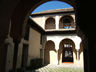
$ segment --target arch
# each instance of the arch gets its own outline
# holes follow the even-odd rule
[[[51,17],[49,17],[45,22],[45,29],[55,29],[55,19]]]
[[[48,49],[51,50],[55,50],[55,45],[54,41],[50,40],[49,40],[45,42],[45,50],[47,45],[48,47]],[[54,45],[53,46],[52,48],[50,44]],[[49,47],[50,47],[50,48],[49,49]]]
[[[73,20],[72,16],[68,15],[64,15],[66,16],[62,16],[59,22],[59,28],[62,29],[70,28],[74,28],[75,24],[74,26],[74,18]]]
[[[29,17],[29,16],[34,9],[41,4],[48,1],[52,1],[50,0],[33,0],[35,1],[31,0],[22,0],[16,4],[16,8],[13,8],[15,9],[11,12],[13,13],[9,13],[13,15],[10,15],[12,20],[11,33],[11,37],[15,38],[16,39],[24,37],[24,30]],[[78,6],[79,2],[72,0],[59,0],[65,2],[73,6],[75,10],[77,16],[78,14],[77,10],[79,10],[79,4]],[[75,20],[78,20],[78,16],[77,19]],[[85,30],[85,29],[86,28],[82,29]],[[87,50],[86,54],[88,52]],[[88,70],[88,68],[85,69]],[[86,59],[87,61],[87,58]]]
[[[19,40],[25,36],[25,33],[26,29],[25,31],[26,25],[27,23],[30,15],[33,10],[40,5],[46,2],[51,1],[52,0],[41,0],[37,1],[39,0],[33,0],[35,1],[31,0],[26,1],[28,0],[22,0],[18,2],[15,7],[11,14],[11,27],[10,36],[15,39],[18,40]],[[75,8],[76,6],[75,2],[73,1],[75,0],[68,1],[70,0],[61,0],[59,1],[65,2],[71,5]],[[34,21],[33,22],[35,25]]]
[[[50,61],[52,57],[50,54],[50,51],[56,52],[55,47],[55,46],[54,42],[50,40],[51,41],[47,41],[45,45],[44,54],[44,64],[46,65],[51,63],[51,61]]]
[[[58,55],[58,59],[59,63],[68,62],[74,62],[73,55],[73,51],[76,55],[75,44],[71,39],[67,38],[65,39],[64,39],[60,42],[59,46]],[[67,56],[66,54],[67,52]],[[65,56],[66,56],[66,57],[65,58]]]

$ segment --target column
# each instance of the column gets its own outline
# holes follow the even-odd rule
[[[44,54],[45,48],[45,44],[47,40],[46,41],[46,36],[44,35],[42,35],[42,54],[43,52],[42,56],[43,54],[42,58],[43,60],[42,64],[44,65]]]
[[[77,43],[76,47],[77,55],[77,60],[79,60],[79,53],[80,47],[80,43]]]
[[[23,45],[23,40],[22,38],[18,46],[18,48],[17,59],[16,68],[21,68],[22,61],[22,57]]]
[[[60,16],[56,15],[56,30],[60,29],[59,28],[59,17]]]
[[[13,40],[8,34],[8,38],[4,40],[6,41],[5,42],[7,50],[6,63],[6,72],[9,72],[9,70],[12,70],[13,59],[13,55],[14,51],[13,53],[14,49],[14,45]]]
[[[57,55],[57,65],[59,65],[58,54],[58,50],[56,51]]]
[[[21,55],[22,60],[21,64],[22,68],[22,71],[25,71],[27,66],[28,58],[28,44],[23,44],[22,53],[22,57]]]
[[[42,21],[42,28],[45,29],[45,16],[43,16]]]
[[[77,51],[77,59],[79,62],[79,48]]]
[[[45,47],[45,40],[43,44],[42,45],[42,49],[41,47],[42,51],[42,61],[43,59],[42,63],[44,66],[44,57],[45,53],[44,55]]]
[[[16,72],[17,59],[18,51],[18,46],[20,42],[20,40],[14,39],[13,38],[14,46],[14,50],[13,63],[13,71]]]
[[[44,48],[42,48],[42,51],[43,55],[42,53],[43,57],[42,55],[43,59],[42,57],[43,61],[42,63],[44,66]]]
[[[11,24],[11,20],[10,18],[9,27],[8,34],[6,39],[5,40],[6,52],[7,53],[6,56],[6,70],[5,68],[6,72],[9,72],[9,70],[12,70],[13,64],[13,60],[14,48],[13,38],[11,37],[10,36]]]
[[[75,45],[77,53],[77,60],[79,60],[79,52],[80,48],[81,38],[77,36],[75,38]]]
[[[59,44],[58,39],[55,39],[58,41],[55,41],[55,47],[57,55],[57,66],[59,64],[58,57],[58,56]]]

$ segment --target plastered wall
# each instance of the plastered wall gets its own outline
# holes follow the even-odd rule
[[[42,27],[43,29],[45,29],[45,22],[46,22],[46,20],[51,17],[55,19],[55,24],[58,24],[57,26],[59,27],[59,24],[58,23],[59,23],[60,20],[62,17],[67,15],[59,14],[60,15],[56,14],[56,15],[37,16],[37,17],[32,17],[32,19],[35,23]],[[75,15],[74,14],[66,14],[73,17],[72,18],[74,19],[74,22],[75,22]],[[56,19],[56,16],[58,16],[58,18]],[[58,21],[58,23],[56,23],[56,20]]]
[[[28,66],[30,63],[31,59],[38,58],[40,58],[40,40],[41,34],[33,29],[31,28],[30,28],[29,41],[28,55]]]
[[[39,17],[32,17],[32,20],[37,24],[42,27],[43,21],[43,17],[41,16]]]
[[[78,41],[78,39],[76,39],[76,35],[65,35],[66,36],[62,35],[62,36],[58,35],[57,36],[56,35],[49,35],[49,36],[47,36],[47,41],[50,41],[50,40],[53,41],[55,43],[55,49],[58,51],[59,48],[59,44],[62,40],[67,38],[73,40],[74,43],[75,43],[75,49],[76,49],[76,41]],[[75,51],[73,51],[73,64],[78,65],[78,66],[83,67],[84,66],[84,60],[83,60],[83,51],[81,51],[81,49],[82,47],[80,47],[79,60],[77,59],[77,55]],[[50,64],[54,64],[55,63],[55,64],[58,64],[59,63],[59,64],[62,64],[62,54],[60,55],[60,60],[59,61],[58,60],[54,60],[54,59],[58,59],[58,57],[57,57],[58,53],[57,52],[52,52],[50,51]],[[54,58],[55,57],[55,58]],[[53,60],[54,60],[54,61]],[[55,62],[54,62],[55,61]]]

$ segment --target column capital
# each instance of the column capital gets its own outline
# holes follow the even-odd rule
[[[75,38],[76,50],[79,50],[80,48],[80,44],[82,40],[81,39],[79,36],[76,36]]]
[[[59,49],[59,43],[55,43],[55,48],[57,52]]]
[[[5,40],[5,44],[13,43],[13,38],[11,37],[10,36],[9,34]]]

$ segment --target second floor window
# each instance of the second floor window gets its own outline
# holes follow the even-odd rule
[[[72,17],[70,16],[64,16],[60,19],[59,28],[62,29],[69,29],[74,27],[74,21]]]
[[[64,29],[67,29],[72,28],[71,24],[71,20],[67,18],[64,18],[63,21],[63,25]]]
[[[45,23],[45,29],[55,29],[55,19],[51,17],[47,19]]]

